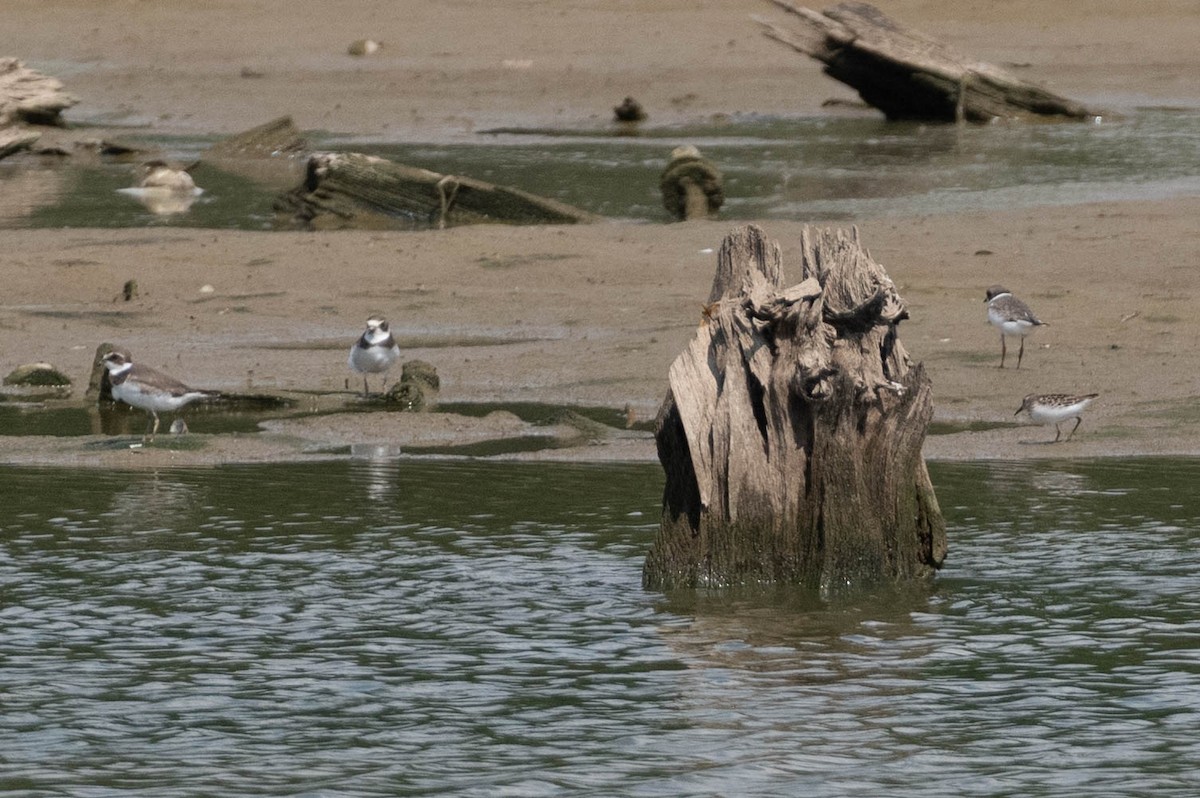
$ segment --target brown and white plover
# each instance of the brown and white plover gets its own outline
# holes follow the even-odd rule
[[[190,403],[212,395],[209,392],[193,389],[172,377],[150,367],[134,363],[128,352],[117,348],[103,357],[103,365],[107,368],[113,398],[137,408],[145,410],[150,416],[147,433],[143,435],[144,441],[153,441],[159,426],[159,412],[176,411]]]
[[[1007,288],[997,285],[987,288],[986,295],[989,322],[1001,331],[1002,354],[1000,368],[1003,368],[1006,356],[1006,336],[1017,336],[1021,340],[1017,366],[1019,369],[1023,357],[1024,339],[1038,327],[1046,324],[1035,315],[1026,303],[1016,298]]]

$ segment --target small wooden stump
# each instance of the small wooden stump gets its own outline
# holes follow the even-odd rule
[[[941,564],[946,552],[945,527],[920,449],[933,411],[930,381],[921,365],[912,365],[896,331],[908,313],[890,278],[859,244],[857,231],[805,230],[802,240],[802,283],[785,288],[780,247],[752,225],[731,232],[722,245],[712,291],[694,340],[670,367],[669,392],[658,416],[657,446],[666,477],[661,529],[644,565],[644,584],[653,589],[716,587],[742,583],[780,582],[807,585],[831,592],[850,585],[927,577]]]
[[[1056,116],[1069,119],[1094,118],[1099,113],[1024,80],[996,66],[972,60],[936,40],[902,26],[868,3],[845,2],[819,13],[785,0],[770,1],[797,17],[801,24],[797,29],[785,30],[764,20],[765,35],[823,63],[825,73],[857,90],[864,101],[883,112],[890,119],[986,122],[996,119],[1029,116]]]
[[[695,146],[685,145],[673,149],[671,159],[660,178],[660,187],[664,207],[676,219],[681,221],[714,217],[725,200],[722,174],[711,161],[704,158]]]

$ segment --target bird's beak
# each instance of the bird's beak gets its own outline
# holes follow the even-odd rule
[[[1014,417],[1020,414],[1024,408],[1023,405],[1020,409],[1019,407],[1018,410],[1014,413]]]

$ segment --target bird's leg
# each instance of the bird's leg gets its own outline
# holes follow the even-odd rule
[[[148,440],[144,437],[144,442],[149,443],[153,442],[159,427],[160,420],[158,414],[152,410],[151,413],[151,429]]]
[[[1006,344],[1005,335],[1001,332],[1002,355],[1001,362],[998,368],[1004,368],[1004,366],[1006,355]]]
[[[1074,433],[1078,428],[1082,420],[1081,416],[1075,416],[1076,423],[1068,436],[1068,442],[1073,437]]]
[[[364,373],[364,384],[363,397],[366,398],[369,396],[368,384],[368,380],[366,375]]]
[[[1053,442],[1055,443],[1059,442],[1060,437],[1061,433],[1059,422],[1055,422],[1056,432],[1056,436]]]
[[[1022,336],[1020,345],[1017,368],[1020,368],[1021,361],[1023,357],[1024,342],[1024,338]]]

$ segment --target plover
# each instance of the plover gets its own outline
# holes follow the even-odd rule
[[[389,325],[386,319],[374,314],[366,321],[366,329],[351,348],[348,361],[349,367],[354,371],[363,374],[364,384],[363,397],[368,395],[368,374],[384,373],[399,359],[400,351],[389,329]]]
[[[146,366],[134,364],[128,352],[118,349],[106,355],[102,362],[107,369],[113,398],[144,410],[149,414],[148,434],[142,436],[144,440],[153,441],[159,426],[159,412],[175,411],[192,402],[211,395],[209,392],[193,389],[166,374]]]
[[[988,311],[988,321],[1001,331],[1002,353],[1000,368],[1003,368],[1006,356],[1006,336],[1015,335],[1021,339],[1017,368],[1019,368],[1023,357],[1024,339],[1038,327],[1047,324],[1035,316],[1029,306],[1017,298],[1007,289],[996,284],[987,289],[986,296]]]
[[[1047,425],[1053,423],[1056,428],[1056,436],[1053,442],[1058,442],[1061,436],[1060,423],[1073,417],[1076,423],[1069,434],[1067,440],[1071,438],[1081,422],[1081,414],[1098,395],[1094,393],[1085,395],[1051,394],[1030,394],[1024,397],[1022,404],[1014,414],[1014,416],[1026,411],[1034,422]]]

